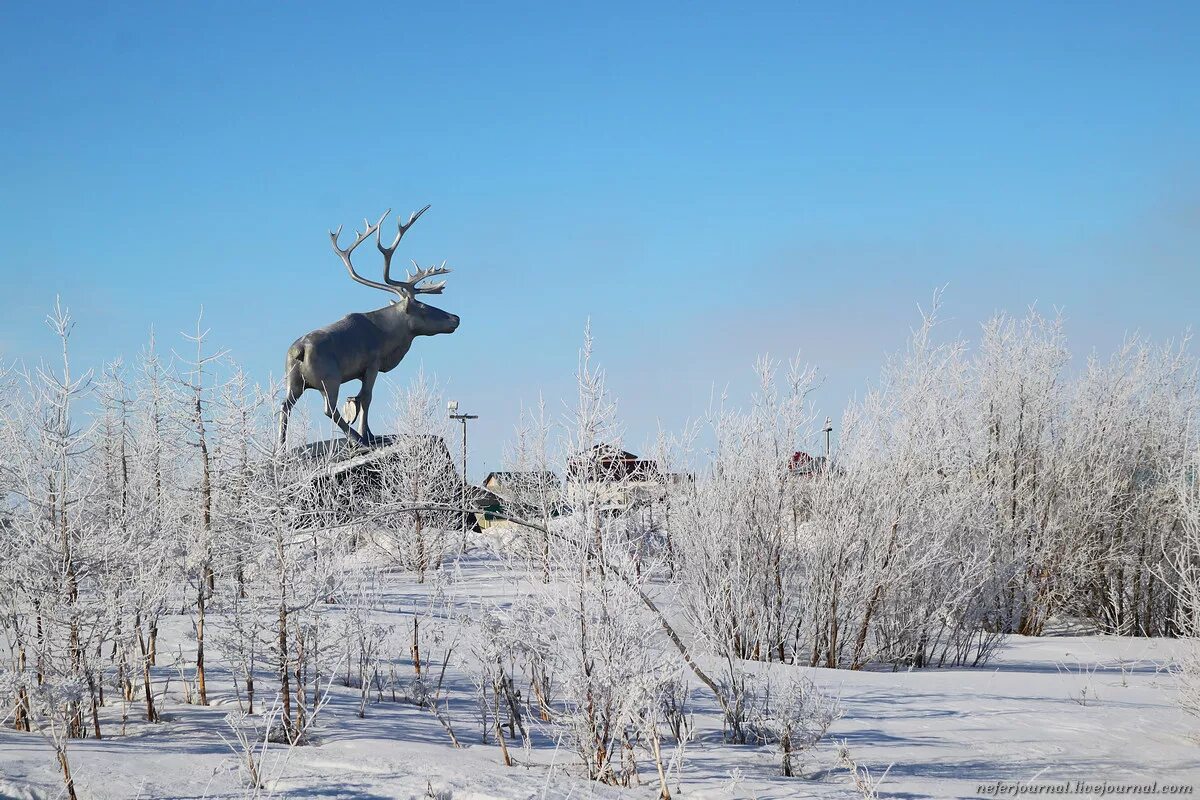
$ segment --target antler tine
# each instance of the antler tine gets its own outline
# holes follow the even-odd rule
[[[420,268],[414,259],[413,266],[417,269],[417,273],[407,273],[405,283],[413,294],[440,294],[446,285],[446,281],[442,281],[424,286],[417,286],[420,282],[434,276],[447,274],[451,272],[450,268],[445,267],[445,260],[441,265],[424,269]]]
[[[352,279],[365,285],[385,290],[391,291],[391,287],[385,283],[381,283],[364,278],[355,271],[351,259],[351,253],[361,244],[373,235],[377,233],[383,221],[390,213],[391,209],[387,209],[376,224],[372,225],[364,218],[365,231],[361,234],[356,231],[356,239],[349,247],[343,250],[337,243],[343,226],[339,226],[337,230],[329,232],[333,248],[339,256],[346,267]]]
[[[407,231],[423,213],[432,207],[428,204],[421,209],[412,213],[406,223],[402,223],[397,219],[398,231],[391,245],[387,247],[382,245],[381,232],[377,231],[377,247],[384,258],[384,282],[392,286],[402,286],[404,282],[394,281],[390,278],[390,265],[391,259],[402,238]]]

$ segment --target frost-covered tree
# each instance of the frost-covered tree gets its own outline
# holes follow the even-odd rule
[[[216,542],[214,512],[216,467],[213,450],[212,415],[215,395],[214,374],[216,366],[226,355],[225,351],[207,352],[209,331],[202,328],[202,313],[194,334],[183,335],[194,346],[194,355],[181,359],[183,371],[175,377],[177,388],[174,408],[177,413],[175,424],[179,440],[186,443],[186,468],[180,478],[185,482],[180,488],[190,502],[177,505],[180,516],[176,521],[184,535],[186,554],[185,576],[194,591],[193,612],[193,629],[195,636],[195,702],[208,706],[205,652],[205,640],[208,605],[215,591]]]
[[[387,459],[381,462],[379,496],[373,499],[376,509],[369,534],[373,545],[396,565],[414,571],[419,582],[424,582],[427,572],[440,567],[450,548],[446,528],[460,526],[465,511],[451,512],[444,509],[462,506],[462,484],[455,470],[447,445],[447,417],[442,393],[436,381],[420,370],[409,384],[396,392],[393,403],[396,434],[390,443]]]
[[[9,506],[0,543],[4,637],[12,648],[1,703],[14,709],[17,729],[38,732],[51,744],[61,770],[67,796],[76,797],[67,745],[70,738],[102,735],[98,713],[100,678],[95,647],[108,633],[109,617],[97,587],[109,532],[97,510],[102,493],[87,470],[87,457],[91,430],[80,426],[76,406],[91,389],[91,373],[73,373],[69,347],[73,323],[68,311],[57,304],[46,323],[60,343],[61,367],[44,364],[32,372],[22,370],[12,378],[10,401],[0,412],[0,447],[4,451],[3,471]]]
[[[1200,716],[1200,448],[1192,451],[1173,481],[1179,504],[1178,530],[1179,536],[1169,574],[1172,582],[1172,593],[1175,601],[1173,622],[1178,635],[1184,638],[1175,666],[1175,673],[1179,683],[1179,698],[1181,706],[1191,714]]]
[[[747,412],[722,406],[710,412],[706,426],[711,449],[697,465],[694,454],[686,461],[695,471],[694,480],[669,481],[670,499],[669,531],[672,559],[683,605],[694,628],[705,633],[711,647],[723,658],[781,660],[791,656],[802,617],[800,605],[807,582],[803,570],[801,542],[800,478],[793,470],[795,455],[811,437],[812,410],[805,401],[814,381],[814,372],[793,361],[780,382],[776,365],[765,358],[757,363],[758,389]],[[688,444],[695,449],[695,437]]]

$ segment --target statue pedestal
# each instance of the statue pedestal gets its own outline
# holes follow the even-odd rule
[[[394,435],[375,436],[370,444],[364,446],[343,437],[322,440],[295,447],[292,452],[311,462],[324,462],[327,467],[325,474],[338,474],[359,469],[368,464],[385,461],[390,457],[402,455],[409,448],[409,444]]]
[[[476,512],[500,503],[499,499],[487,490],[464,482],[443,439],[434,435],[406,436],[383,435],[365,447],[344,438],[322,440],[298,447],[293,450],[315,467],[314,486],[325,496],[353,515],[357,506],[365,512],[370,505],[404,504],[404,498],[391,496],[399,491],[409,490],[413,478],[423,484],[420,493],[424,502],[459,509],[466,498],[468,527],[476,528]],[[458,530],[462,525],[462,511],[435,512],[446,516],[439,527]]]

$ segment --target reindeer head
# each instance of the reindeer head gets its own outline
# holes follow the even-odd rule
[[[398,222],[398,231],[390,247],[382,244],[380,227],[392,209],[386,210],[377,223],[371,224],[364,219],[365,232],[356,234],[356,240],[344,250],[339,247],[338,242],[342,227],[330,232],[331,243],[354,280],[365,285],[392,293],[396,296],[391,302],[405,317],[412,335],[433,335],[454,332],[459,324],[459,317],[419,301],[416,296],[420,294],[442,294],[446,281],[420,285],[426,279],[451,272],[444,262],[439,266],[421,269],[414,260],[415,273],[407,273],[404,281],[390,279],[391,259],[403,236],[411,226],[430,206],[428,205],[411,215],[406,223]],[[357,273],[351,262],[351,252],[372,235],[376,236],[378,249],[384,258],[383,283],[367,279]]]

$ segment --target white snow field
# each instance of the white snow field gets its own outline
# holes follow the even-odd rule
[[[1097,636],[1050,636],[1041,638],[1011,637],[987,668],[860,672],[757,663],[750,668],[781,674],[797,670],[840,699],[843,715],[817,747],[799,757],[800,777],[780,777],[778,756],[768,747],[730,745],[722,742],[720,716],[711,694],[694,679],[690,686],[696,733],[669,785],[674,796],[686,798],[862,797],[838,752],[842,741],[857,764],[879,779],[879,797],[990,797],[983,785],[1005,782],[999,791],[1013,791],[1014,782],[1114,784],[1182,784],[1200,789],[1200,723],[1177,706],[1175,680],[1166,668],[1178,641]],[[331,680],[328,703],[319,716],[312,743],[289,750],[276,744],[266,755],[262,771],[270,777],[257,796],[331,798],[436,798],[440,800],[481,800],[485,798],[653,798],[659,795],[653,764],[640,764],[641,785],[616,789],[579,778],[569,747],[556,747],[551,731],[534,726],[531,749],[509,745],[516,764],[506,768],[494,737],[482,745],[472,680],[452,663],[445,678],[450,690],[450,720],[464,747],[455,749],[433,714],[407,702],[373,702],[359,719],[359,690]],[[209,707],[183,704],[177,670],[162,656],[155,670],[156,692],[170,679],[161,724],[139,721],[140,706],[130,705],[126,735],[120,736],[122,705],[110,703],[102,713],[107,738],[71,741],[69,752],[80,798],[222,798],[248,796],[238,759],[221,735],[230,736],[224,716],[238,707],[227,667],[216,648],[210,656]],[[64,796],[52,750],[36,735],[19,733],[0,728],[0,798],[52,798]],[[452,569],[448,592],[466,608],[480,599],[502,602],[512,583],[496,557],[473,556]],[[412,610],[422,605],[431,587],[396,574],[382,588],[380,619],[404,637]],[[189,652],[188,616],[174,616],[164,630],[160,652]],[[273,691],[274,683],[264,671],[261,693]]]

